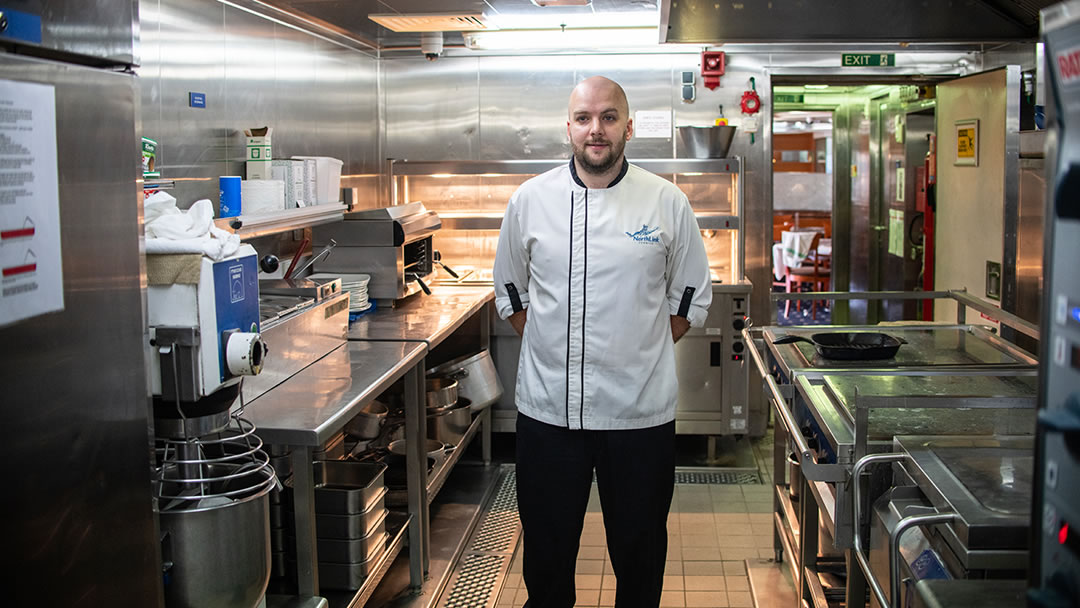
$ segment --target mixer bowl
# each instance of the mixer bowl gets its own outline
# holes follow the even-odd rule
[[[169,608],[218,606],[253,607],[258,605],[265,593],[270,575],[271,561],[269,513],[269,492],[275,486],[270,482],[253,487],[251,495],[205,500],[188,509],[164,510],[159,512],[160,524],[163,535],[162,560],[173,565],[168,571],[165,589],[165,603]],[[273,478],[273,469],[267,468],[256,473]]]

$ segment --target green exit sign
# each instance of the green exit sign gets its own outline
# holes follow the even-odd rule
[[[842,54],[842,67],[874,67],[895,66],[895,54],[848,54]]]
[[[805,96],[802,94],[788,94],[774,93],[773,98],[773,102],[779,104],[783,103],[790,104],[802,104],[805,100]]]

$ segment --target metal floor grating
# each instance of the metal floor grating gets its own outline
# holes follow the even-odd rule
[[[446,599],[441,605],[447,608],[477,608],[492,605],[496,598],[492,596],[496,590],[496,583],[508,566],[510,557],[503,555],[486,555],[473,553],[466,556],[461,563],[455,584]]]
[[[488,504],[482,520],[474,531],[467,549],[459,560],[454,573],[437,605],[441,608],[489,608],[495,605],[498,593],[508,572],[521,532],[516,499],[516,476],[513,470],[508,468]]]
[[[487,513],[478,531],[474,537],[469,552],[494,553],[513,552],[520,525],[516,496],[516,474],[511,471],[504,476],[500,487],[490,505]]]
[[[730,484],[739,485],[745,485],[762,484],[760,474],[756,472],[709,472],[687,471],[677,471],[675,475],[675,485],[682,485],[706,484],[715,485]]]

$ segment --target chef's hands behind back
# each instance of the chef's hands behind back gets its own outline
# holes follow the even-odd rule
[[[523,309],[510,315],[507,320],[519,336],[522,338],[527,318],[527,309]]]
[[[688,320],[683,317],[676,315],[670,315],[671,330],[673,342],[677,342],[690,328],[690,324]],[[518,312],[511,314],[507,319],[519,337],[523,336],[525,326],[527,318],[527,308]]]
[[[688,330],[691,326],[689,321],[684,317],[676,315],[671,315],[670,318],[671,330],[673,342],[677,342]]]

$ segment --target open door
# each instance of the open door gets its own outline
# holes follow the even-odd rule
[[[1015,218],[1019,187],[1019,142],[1021,89],[1021,73],[1018,65],[947,81],[937,86],[937,175],[933,269],[936,289],[967,289],[972,295],[1000,301],[1008,274],[1015,276],[1016,227],[1012,225]],[[933,320],[947,322],[956,320],[956,307],[936,306]]]

